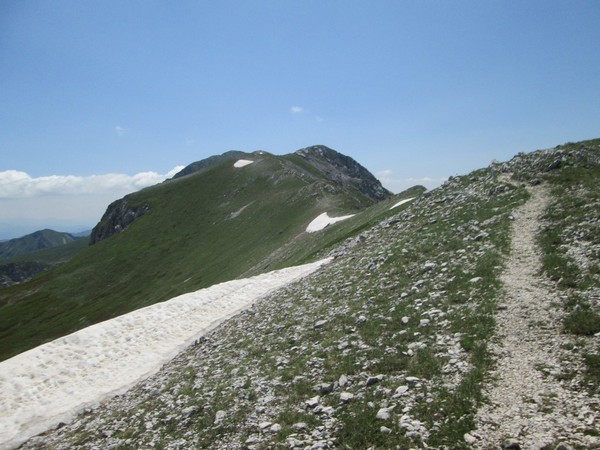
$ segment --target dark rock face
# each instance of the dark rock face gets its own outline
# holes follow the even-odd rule
[[[36,275],[46,270],[51,267],[50,265],[36,261],[28,261],[24,262],[12,263],[0,265],[0,287],[7,287],[16,284],[22,283],[29,280]]]
[[[377,202],[385,199],[392,195],[370,172],[351,157],[341,154],[325,146],[317,145],[298,150],[296,154],[301,156],[307,160],[313,166],[324,173],[334,182],[345,187],[353,187],[365,195],[372,200]]]
[[[96,225],[92,231],[90,239],[90,246],[113,235],[124,231],[134,220],[150,211],[150,207],[147,203],[139,206],[130,206],[126,197],[110,204],[103,216],[100,222]]]

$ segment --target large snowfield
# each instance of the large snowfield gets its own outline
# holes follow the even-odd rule
[[[0,449],[14,448],[32,436],[73,418],[85,408],[96,405],[104,399],[125,391],[139,381],[158,371],[160,367],[201,336],[271,292],[312,273],[330,260],[326,259],[313,263],[284,269],[245,279],[229,281],[171,299],[86,328],[18,355],[0,363]]]

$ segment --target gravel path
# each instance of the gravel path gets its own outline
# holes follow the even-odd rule
[[[490,385],[483,391],[490,402],[480,409],[476,417],[477,429],[464,438],[478,448],[517,448],[530,449],[555,448],[560,442],[575,447],[593,448],[597,443],[596,438],[584,435],[583,430],[594,422],[594,414],[587,406],[590,400],[586,392],[578,392],[572,383],[560,381],[564,359],[570,356],[563,345],[569,338],[561,334],[559,311],[555,306],[560,300],[550,285],[539,276],[541,266],[540,253],[536,243],[536,235],[540,226],[540,218],[549,201],[550,195],[545,187],[538,186],[531,189],[532,198],[516,212],[512,238],[511,255],[502,278],[506,292],[504,304],[500,305],[496,318],[497,324],[497,338],[490,348],[497,358]]]

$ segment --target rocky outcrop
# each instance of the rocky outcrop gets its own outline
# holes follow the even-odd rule
[[[36,275],[46,270],[51,267],[51,265],[36,261],[27,261],[23,262],[11,263],[8,264],[0,265],[0,287],[6,287],[28,281]]]
[[[136,219],[150,211],[150,207],[148,204],[136,205],[137,206],[130,205],[127,196],[110,204],[99,223],[93,228],[90,239],[90,246],[115,234],[122,232]]]
[[[383,187],[380,182],[365,168],[352,158],[322,145],[317,145],[298,150],[296,154],[301,156],[313,166],[325,174],[332,181],[344,187],[353,187],[375,202],[383,200],[391,196],[393,194]]]

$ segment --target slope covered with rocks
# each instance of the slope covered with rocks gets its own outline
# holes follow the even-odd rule
[[[342,243],[331,253],[335,260],[310,277],[276,292],[219,327],[132,390],[86,412],[73,422],[29,441],[23,448],[415,448],[558,448],[598,448],[600,360],[598,317],[600,280],[598,264],[598,185],[600,162],[600,141],[589,141],[526,154],[448,181],[442,187],[398,208],[396,215]],[[502,325],[516,315],[525,315],[510,289],[510,275],[520,251],[515,239],[524,218],[531,222],[527,242],[533,246],[527,256],[541,259],[540,266],[522,275],[556,294],[555,300],[545,305],[543,318],[531,312],[526,324],[532,340],[543,333],[562,351],[552,353],[558,364],[528,366],[522,377],[534,373],[538,384],[559,385],[562,398],[535,396],[515,406],[532,413],[522,419],[551,424],[534,440],[526,423],[520,429],[485,426],[485,418],[498,412],[496,386],[512,392],[502,375],[508,355],[505,337],[512,330]],[[552,422],[558,402],[566,402],[581,400],[582,408],[567,420]],[[538,201],[547,192],[547,204]],[[525,260],[523,271],[531,265]]]

